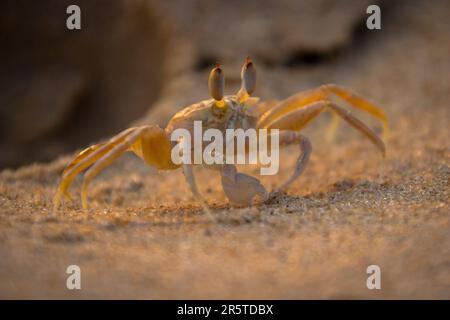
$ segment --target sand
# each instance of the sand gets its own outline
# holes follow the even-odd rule
[[[246,208],[231,208],[220,187],[220,178],[203,168],[196,170],[198,181],[216,219],[212,222],[193,199],[180,171],[156,172],[131,155],[124,156],[94,181],[90,189],[90,210],[81,210],[79,198],[80,179],[72,186],[75,202],[65,202],[59,213],[52,213],[52,200],[61,172],[72,155],[63,156],[48,164],[37,164],[0,172],[0,298],[14,299],[19,298],[140,298],[158,299],[171,298],[273,298],[277,299],[320,298],[390,299],[395,298],[450,298],[450,105],[450,46],[444,8],[424,5],[417,7],[409,7],[393,16],[382,32],[371,34],[350,48],[334,62],[308,68],[262,67],[260,79],[262,96],[272,94],[279,98],[320,83],[335,82],[353,89],[380,105],[389,114],[391,131],[386,159],[382,159],[373,146],[358,133],[342,123],[334,142],[325,142],[326,116],[305,131],[314,144],[311,162],[301,177],[283,194],[275,194],[265,203]],[[282,168],[279,175],[261,179],[269,189],[282,182],[291,172],[298,150],[293,146],[282,153]],[[66,268],[74,264],[80,266],[82,275],[81,290],[68,290]],[[368,290],[366,286],[368,265],[381,266],[381,290]],[[376,122],[357,112],[372,127],[377,128]],[[258,173],[254,167],[249,172]]]

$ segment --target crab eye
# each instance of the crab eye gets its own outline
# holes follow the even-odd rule
[[[218,64],[211,70],[208,81],[209,92],[212,98],[217,101],[221,101],[223,99],[225,82],[223,70],[221,68],[219,64]]]
[[[244,90],[250,95],[254,92],[256,85],[256,70],[252,61],[248,56],[242,68],[241,74],[242,84],[242,89]]]

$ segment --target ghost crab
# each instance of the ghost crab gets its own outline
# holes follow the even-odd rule
[[[333,84],[328,84],[293,95],[284,100],[261,103],[257,97],[252,97],[256,83],[256,71],[253,63],[248,56],[241,70],[241,89],[234,95],[224,95],[224,72],[218,64],[210,72],[208,85],[211,98],[188,106],[175,114],[164,129],[156,125],[148,125],[126,129],[108,141],[91,146],[81,152],[68,165],[64,171],[54,201],[54,210],[59,207],[62,196],[71,199],[68,189],[76,176],[84,170],[90,167],[84,175],[81,191],[82,208],[88,208],[87,196],[88,185],[97,174],[125,152],[129,151],[133,152],[148,164],[161,170],[173,170],[181,166],[194,196],[201,204],[205,212],[209,212],[208,206],[198,190],[191,165],[176,165],[171,158],[171,150],[175,143],[170,140],[170,135],[177,127],[192,130],[194,120],[201,120],[204,129],[215,128],[224,132],[228,128],[279,129],[279,146],[298,144],[301,150],[293,174],[277,190],[284,189],[300,176],[308,161],[312,150],[310,141],[299,132],[323,111],[331,111],[335,119],[341,118],[365,135],[385,156],[385,144],[377,134],[347,110],[328,99],[333,95],[345,101],[350,105],[369,114],[382,122],[384,134],[387,132],[387,118],[384,112],[373,104],[344,88]],[[234,165],[226,164],[221,166],[214,166],[221,174],[223,190],[232,204],[249,205],[256,196],[267,199],[268,193],[258,179],[242,173],[238,173]]]

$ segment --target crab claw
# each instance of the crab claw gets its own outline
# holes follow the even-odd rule
[[[268,193],[265,188],[260,182],[259,180],[251,176],[242,173],[238,173],[234,165],[224,165],[222,172],[222,181],[223,189],[228,198],[232,204],[246,206],[251,205],[253,200],[255,196],[259,197],[264,201],[268,199]]]

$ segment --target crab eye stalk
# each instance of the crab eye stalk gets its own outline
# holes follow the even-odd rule
[[[216,104],[223,105],[223,99],[225,82],[223,70],[221,68],[219,64],[217,64],[211,71],[209,76],[208,83],[209,92],[211,97],[215,100],[216,100]]]
[[[250,95],[254,92],[256,85],[256,70],[252,61],[248,56],[244,65],[241,72],[242,86],[245,91]]]
[[[249,96],[253,93],[256,87],[256,70],[252,61],[249,56],[247,57],[241,71],[241,77],[242,83],[241,88],[238,93],[238,97],[239,96],[241,101],[243,101],[247,100]]]

